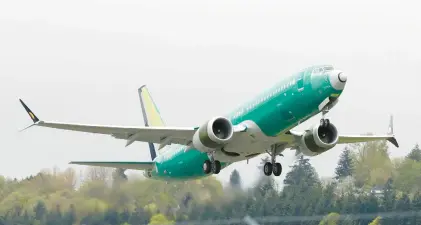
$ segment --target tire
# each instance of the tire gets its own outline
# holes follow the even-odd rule
[[[273,167],[273,172],[274,176],[280,176],[282,173],[282,165],[279,163],[275,163]]]
[[[209,174],[211,172],[212,166],[210,160],[205,160],[203,164],[203,170],[205,174]]]
[[[220,161],[217,160],[213,163],[215,163],[214,169],[215,168],[214,174],[219,174],[219,173],[221,169],[221,165]]]
[[[267,161],[264,165],[263,171],[266,176],[270,176],[271,175],[273,170],[273,166],[272,163],[268,162]]]

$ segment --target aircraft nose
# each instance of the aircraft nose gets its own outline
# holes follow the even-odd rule
[[[342,73],[344,72],[340,72],[339,71],[338,76],[339,81],[345,83],[347,80],[347,78],[346,74]]]
[[[330,72],[329,76],[329,80],[333,88],[334,88],[337,90],[343,90],[347,81],[347,75],[341,71],[337,70]]]

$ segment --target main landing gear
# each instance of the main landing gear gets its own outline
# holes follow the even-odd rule
[[[273,173],[274,176],[280,176],[282,173],[282,166],[280,163],[276,162],[277,151],[277,147],[276,146],[272,146],[271,153],[268,154],[271,156],[271,162],[267,162],[264,164],[263,171],[266,176],[270,176]]]
[[[208,174],[212,172],[212,173],[217,174],[219,173],[221,169],[221,165],[220,161],[216,160],[214,160],[214,152],[210,152],[212,153],[208,153],[210,160],[205,160],[203,164],[203,170],[205,174]]]
[[[328,127],[330,123],[330,120],[328,119],[322,118],[320,121],[320,126],[323,127]]]

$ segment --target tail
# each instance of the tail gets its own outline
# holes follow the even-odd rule
[[[144,119],[145,126],[151,126],[156,127],[165,126],[165,124],[153,99],[150,93],[146,87],[146,85],[142,85],[138,90],[139,97],[142,110],[143,119]],[[156,152],[155,147],[153,143],[147,143],[149,144],[150,152],[152,160],[154,160],[156,156]]]

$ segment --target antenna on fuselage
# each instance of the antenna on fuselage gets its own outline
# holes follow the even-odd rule
[[[141,106],[143,119],[144,119],[145,127],[147,127],[149,126],[148,121],[147,114],[146,116],[146,111],[142,96],[142,90],[145,89],[146,89],[146,85],[142,85],[138,90],[139,97]],[[151,158],[153,161],[157,156],[154,144],[150,142],[148,142]]]

